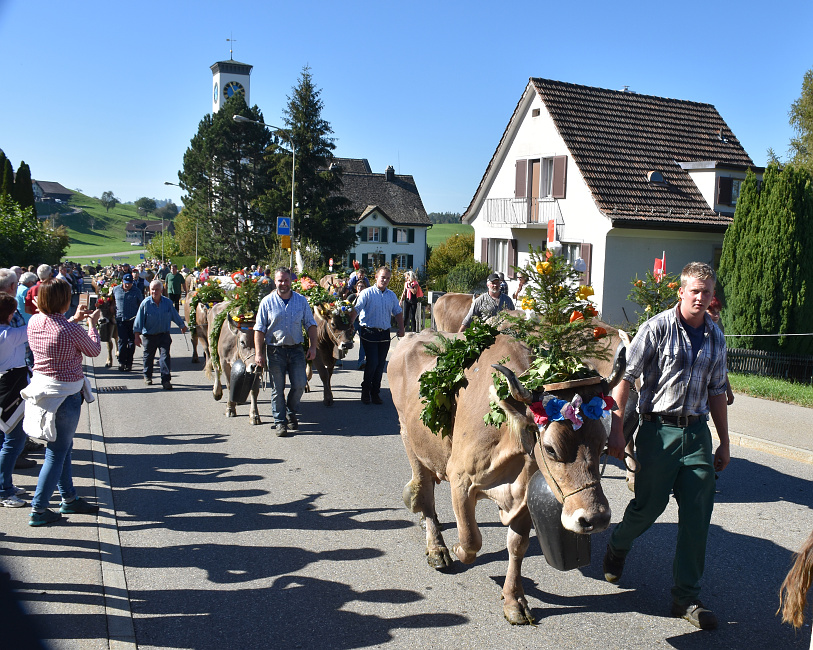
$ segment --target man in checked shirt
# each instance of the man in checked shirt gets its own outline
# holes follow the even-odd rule
[[[623,461],[625,444],[621,420],[631,387],[639,375],[642,379],[639,401],[641,424],[637,439],[638,459],[641,468],[635,479],[635,498],[629,503],[622,520],[612,533],[603,564],[605,579],[614,583],[621,577],[626,557],[635,539],[647,530],[665,509],[673,490],[678,506],[678,537],[673,565],[672,616],[684,618],[700,629],[717,628],[717,617],[698,599],[705,560],[706,545],[715,492],[715,471],[722,471],[730,461],[726,393],[726,350],[724,336],[706,312],[714,294],[716,276],[708,264],[692,262],[682,269],[678,305],[655,316],[643,324],[627,351],[627,369],[613,394],[620,410],[613,413],[608,453]],[[713,454],[711,436],[707,421],[710,412],[721,443]]]

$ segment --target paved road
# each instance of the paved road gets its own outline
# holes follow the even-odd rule
[[[721,474],[711,533],[703,597],[721,618],[721,629],[709,634],[667,616],[677,512],[674,504],[635,546],[619,588],[602,580],[601,559],[609,532],[592,537],[592,565],[563,574],[548,566],[534,539],[523,566],[524,585],[539,626],[514,629],[503,620],[500,595],[507,562],[506,535],[493,504],[482,501],[478,508],[485,543],[475,565],[436,573],[425,563],[423,534],[401,502],[401,491],[410,476],[392,404],[363,406],[359,401],[360,372],[340,369],[334,383],[335,406],[322,407],[319,392],[306,394],[301,431],[289,439],[276,438],[268,425],[249,426],[245,405],[235,420],[224,417],[225,404],[214,402],[199,367],[191,365],[182,336],[174,335],[175,392],[144,386],[139,376],[95,367],[95,380],[99,389],[125,388],[102,393],[83,419],[76,442],[75,463],[80,493],[96,497],[103,508],[98,518],[71,516],[54,526],[37,530],[25,526],[27,511],[0,510],[2,562],[29,616],[0,630],[19,629],[26,621],[44,637],[49,648],[431,648],[504,646],[522,648],[808,648],[811,628],[797,635],[775,617],[778,589],[791,557],[813,526],[810,463],[735,445],[731,466]],[[603,482],[617,522],[630,498],[619,468],[609,464]],[[438,487],[438,510],[449,546],[457,540],[447,483]],[[21,474],[19,484],[33,489],[36,472]],[[262,395],[261,415],[267,423],[270,411],[267,392]],[[757,440],[752,427],[742,433]]]

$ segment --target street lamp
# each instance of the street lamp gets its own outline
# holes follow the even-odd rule
[[[259,125],[283,135],[288,141],[291,147],[292,155],[292,181],[291,204],[290,228],[291,244],[289,265],[293,269],[293,247],[294,225],[295,191],[295,146],[291,137],[288,131],[281,128],[250,119],[240,115],[235,114],[233,117],[234,121],[240,123],[251,123]]]
[[[196,229],[195,252],[195,261],[193,266],[197,266],[198,254],[198,221],[196,216]],[[170,182],[164,182],[165,185],[174,186],[178,187],[182,189],[180,185]]]

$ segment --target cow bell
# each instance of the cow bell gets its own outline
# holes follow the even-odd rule
[[[591,564],[591,536],[586,534],[578,534],[564,528],[561,522],[562,506],[553,493],[541,472],[537,470],[531,478],[527,488],[527,503],[536,532],[546,561],[554,568],[561,571],[567,571]]]
[[[232,363],[229,384],[229,401],[238,404],[245,404],[255,384],[261,377],[253,372],[247,371],[245,364],[242,360],[238,359]]]

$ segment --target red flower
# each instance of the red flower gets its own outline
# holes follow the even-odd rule
[[[548,422],[548,417],[543,404],[540,400],[539,402],[534,402],[528,406],[533,414],[534,422],[539,426],[547,426]]]

